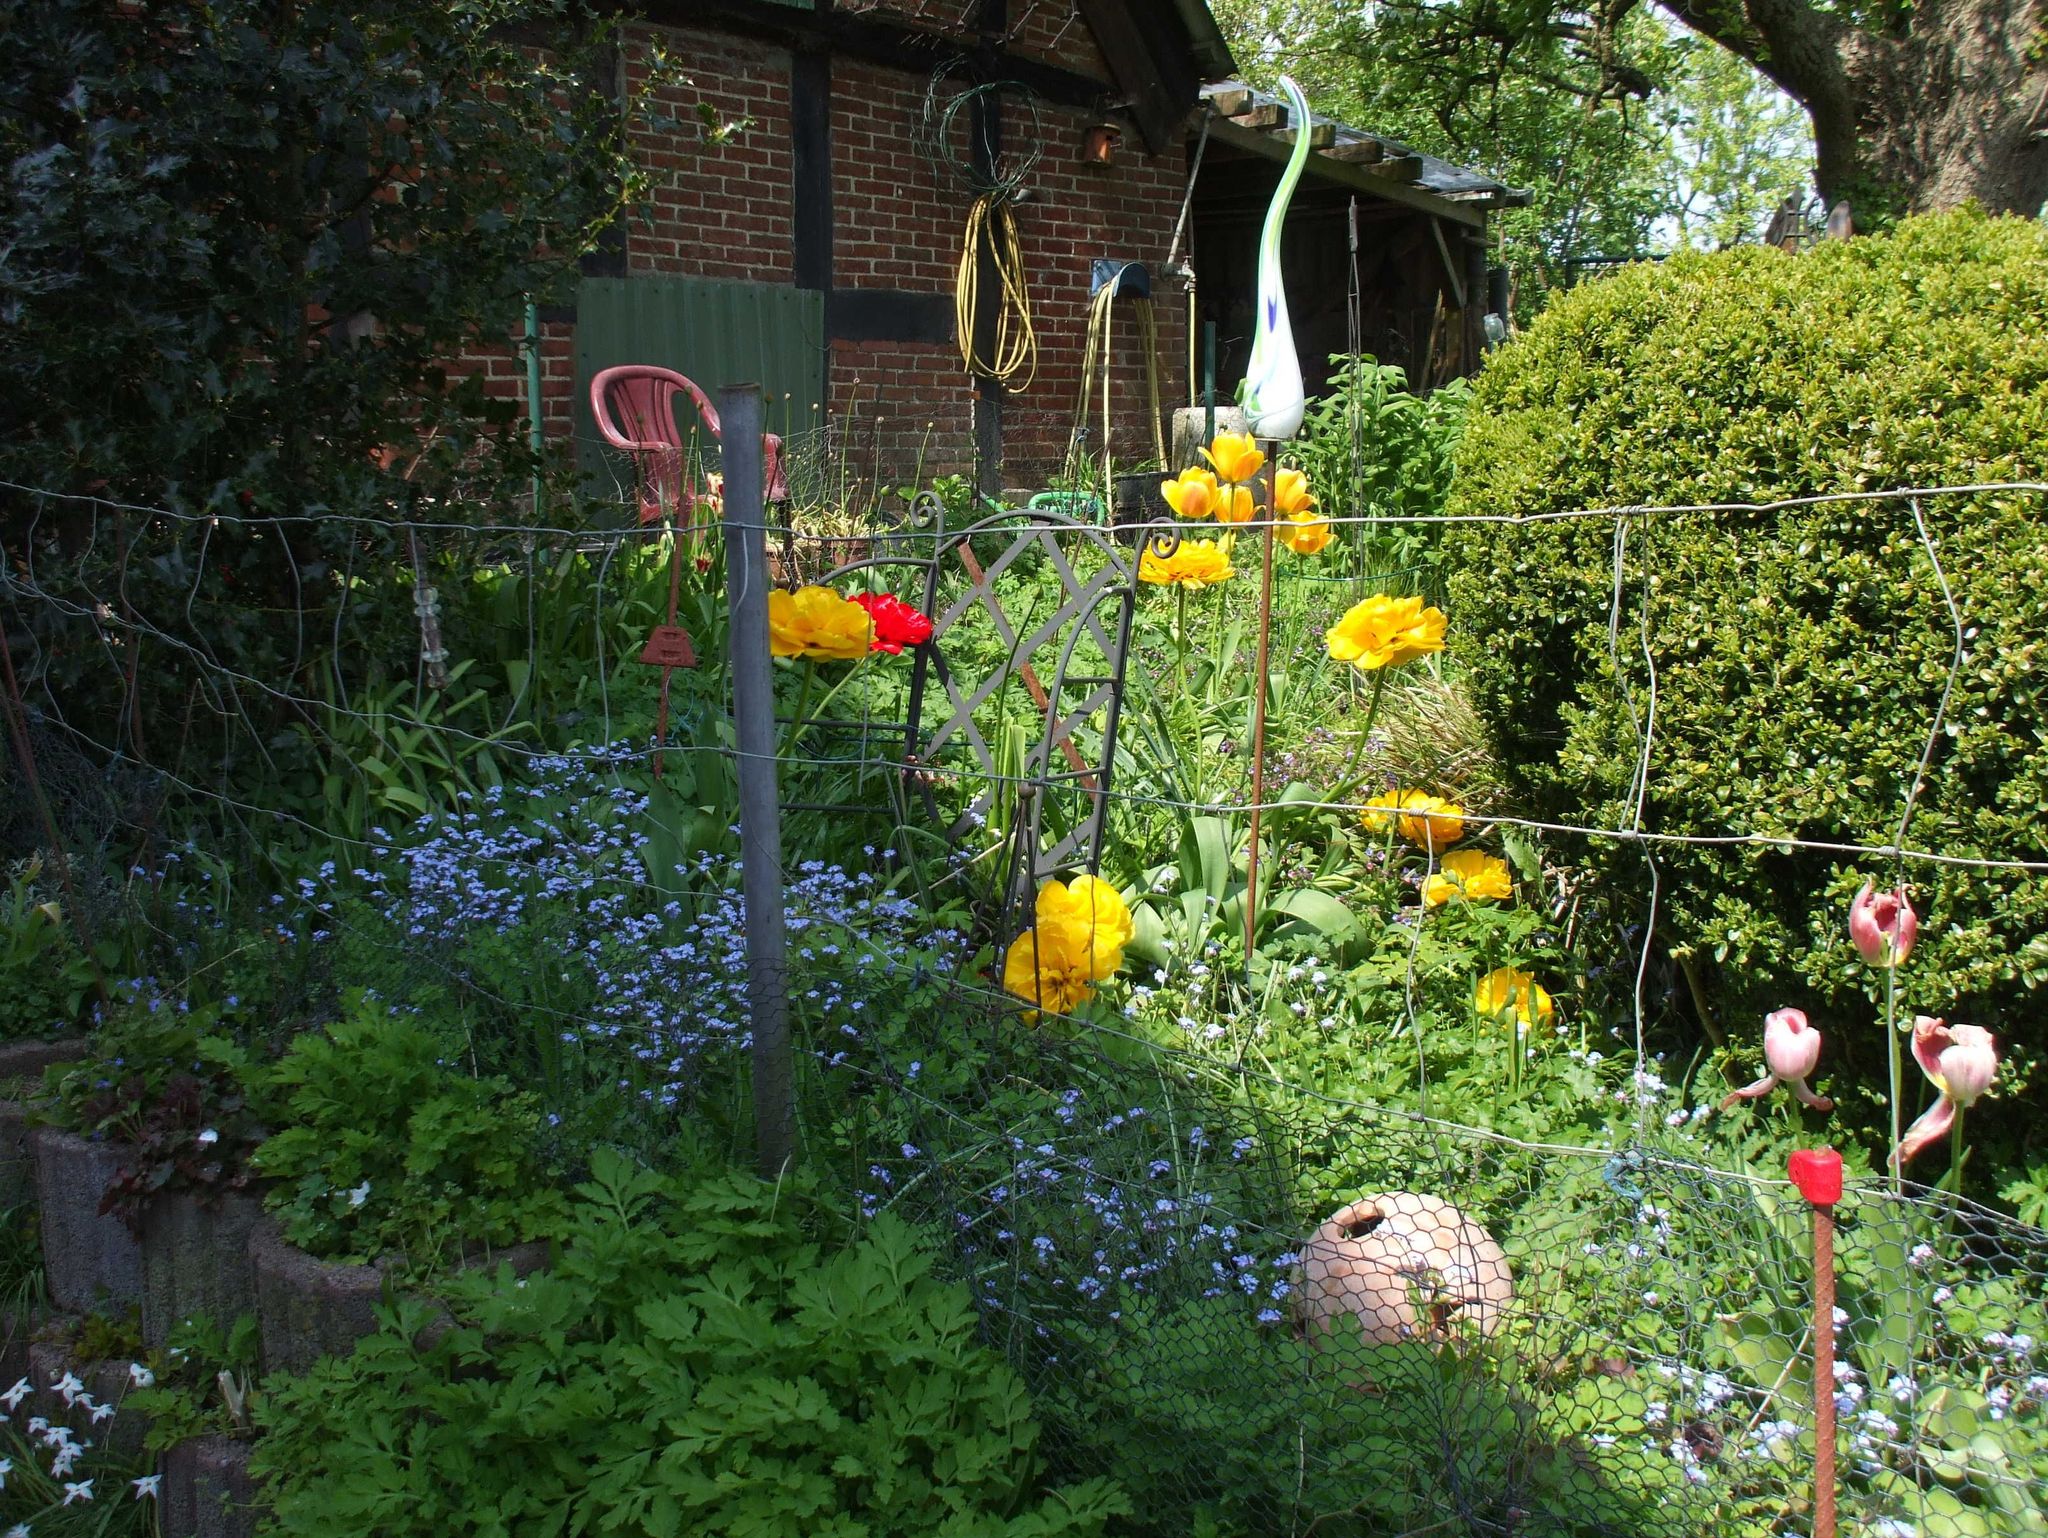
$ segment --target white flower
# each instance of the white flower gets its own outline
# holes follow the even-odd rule
[[[134,1491],[133,1499],[157,1498],[161,1480],[161,1475],[154,1474],[131,1480]]]
[[[52,1478],[62,1479],[68,1476],[84,1449],[74,1444],[67,1444],[59,1449],[52,1458],[50,1472]]]
[[[64,1498],[61,1504],[67,1506],[76,1501],[90,1502],[93,1498],[92,1479],[66,1484]]]
[[[347,1193],[350,1209],[356,1209],[362,1207],[367,1200],[371,1189],[371,1182],[366,1178],[360,1185],[350,1189]]]
[[[72,1373],[67,1371],[51,1385],[54,1391],[62,1397],[67,1407],[75,1404],[79,1396],[84,1391],[85,1385]]]
[[[96,1424],[113,1416],[116,1412],[115,1407],[109,1404],[98,1404],[93,1407],[90,1413],[91,1422]]]
[[[218,1142],[219,1135],[216,1129],[206,1128],[198,1133],[195,1140],[199,1147],[209,1147]]]
[[[30,1528],[23,1522],[7,1530],[3,1538],[31,1538]]]
[[[27,1430],[32,1436],[47,1431],[50,1422],[45,1417],[37,1416],[30,1419],[27,1424]]]
[[[33,1391],[30,1381],[25,1377],[18,1380],[4,1395],[0,1395],[0,1402],[10,1412],[16,1409],[24,1398]]]
[[[13,1470],[13,1466],[10,1459],[0,1458],[0,1489],[4,1489],[6,1480]]]
[[[139,1389],[146,1389],[154,1386],[155,1380],[153,1372],[142,1363],[130,1363],[128,1370],[132,1385]]]
[[[1908,1256],[1909,1263],[1917,1267],[1923,1266],[1934,1258],[1935,1253],[1931,1246],[1923,1242],[1913,1246]]]

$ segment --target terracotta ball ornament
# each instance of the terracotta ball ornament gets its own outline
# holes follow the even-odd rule
[[[1363,1340],[1383,1344],[1422,1337],[1440,1338],[1454,1321],[1470,1321],[1486,1334],[1497,1329],[1514,1292],[1505,1254],[1488,1232],[1453,1205],[1437,1197],[1404,1191],[1367,1196],[1344,1207],[1321,1225],[1303,1247],[1298,1278],[1298,1312],[1311,1335],[1328,1330],[1343,1312],[1356,1316]]]

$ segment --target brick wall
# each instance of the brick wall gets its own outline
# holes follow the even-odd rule
[[[634,217],[628,232],[628,272],[788,282],[792,280],[790,65],[787,50],[704,31],[648,28],[628,32],[625,71],[628,89],[636,92],[645,81],[649,44],[657,42],[687,70],[691,84],[656,91],[633,137],[652,182],[649,217]],[[696,113],[701,102],[723,121],[752,123],[729,144],[713,143]]]
[[[790,59],[786,50],[704,31],[643,27],[630,32],[625,77],[641,81],[652,42],[683,62],[693,82],[659,97],[675,123],[639,125],[635,140],[653,177],[651,220],[635,216],[625,230],[626,273],[793,282],[793,156],[790,132]],[[1016,213],[1040,351],[1037,378],[1003,406],[1006,487],[1042,486],[1065,459],[1078,391],[1088,315],[1091,257],[1143,261],[1154,271],[1162,401],[1169,410],[1185,392],[1185,298],[1159,275],[1182,193],[1185,153],[1146,158],[1131,132],[1112,167],[1086,166],[1079,156],[1090,113],[1039,105],[1043,152]],[[950,305],[970,192],[919,150],[918,130],[930,77],[924,70],[893,70],[841,56],[832,61],[833,280],[837,288],[906,291]],[[974,390],[953,343],[821,340],[827,349],[826,436],[837,473],[854,495],[974,467]],[[1142,356],[1128,306],[1120,306],[1112,345],[1115,453],[1121,460],[1151,456]],[[1012,1],[1016,47],[1074,68],[1106,73],[1086,25],[1067,26],[1070,0]],[[549,432],[570,432],[575,380],[573,323],[543,326],[544,410]],[[481,372],[492,395],[524,400],[524,364],[510,346],[478,349],[455,366]],[[730,146],[708,143],[694,111],[698,101],[752,125]],[[1028,131],[1028,117],[1013,101],[1003,106],[1005,132],[1014,146]],[[966,158],[966,114],[955,116],[955,150]]]

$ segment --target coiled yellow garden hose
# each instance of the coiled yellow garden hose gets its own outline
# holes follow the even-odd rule
[[[970,373],[993,379],[1007,388],[1026,389],[1035,377],[1038,346],[1031,317],[1026,273],[1015,221],[1007,198],[991,191],[976,197],[968,212],[957,273],[955,299],[957,336],[963,362]],[[982,358],[975,342],[980,305],[980,252],[985,238],[990,244],[1001,289],[992,357]]]
[[[1110,465],[1111,397],[1112,370],[1110,352],[1115,305],[1124,276],[1120,271],[1116,279],[1103,284],[1091,301],[1082,366],[1081,383],[1074,416],[1073,441],[1078,443],[1084,430],[1092,388],[1100,375],[1101,437],[1105,508],[1113,502]],[[1129,299],[1144,356],[1154,453],[1163,470],[1167,457],[1161,421],[1156,317],[1150,298]]]

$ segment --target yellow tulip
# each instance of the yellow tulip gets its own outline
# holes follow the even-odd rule
[[[1219,433],[1203,453],[1215,470],[1219,479],[1225,482],[1238,483],[1250,481],[1264,465],[1265,457],[1251,434]]]
[[[1398,598],[1380,594],[1352,606],[1325,637],[1331,659],[1346,662],[1365,672],[1400,663],[1443,649],[1446,616],[1434,607],[1425,607],[1419,597]]]
[[[1228,580],[1234,575],[1228,541],[1184,541],[1171,556],[1161,557],[1148,547],[1141,558],[1138,575],[1140,581],[1162,585],[1176,585],[1196,590]]]
[[[1218,524],[1238,524],[1250,522],[1257,510],[1252,492],[1246,486],[1229,486],[1219,491],[1215,514]]]
[[[1474,997],[1474,1008],[1481,1015],[1490,1018],[1507,1016],[1510,1011],[1521,1030],[1550,1026],[1554,1017],[1554,1002],[1529,972],[1503,967],[1490,973],[1477,984]]]
[[[1424,850],[1441,851],[1462,838],[1464,833],[1463,807],[1425,792],[1410,789],[1390,791],[1369,801],[1361,817],[1369,831],[1382,834],[1391,826],[1406,841]]]
[[[1216,512],[1219,492],[1217,480],[1211,471],[1192,466],[1174,479],[1163,482],[1161,488],[1164,499],[1178,516],[1192,520],[1206,519]]]
[[[829,660],[852,660],[866,656],[870,648],[873,622],[865,609],[824,586],[805,586],[793,594],[779,589],[771,591],[767,599],[772,655]]]
[[[1439,906],[1455,897],[1467,900],[1507,900],[1513,896],[1512,882],[1505,861],[1478,850],[1457,850],[1443,855],[1441,871],[1428,877],[1422,891],[1424,906]]]
[[[1083,875],[1068,883],[1049,881],[1040,889],[1035,906],[1036,926],[1042,935],[1059,935],[1066,953],[1085,960],[1081,963],[1090,982],[1103,980],[1121,970],[1123,950],[1135,932],[1130,911],[1115,888],[1093,876]]]
[[[1333,537],[1333,528],[1327,520],[1305,510],[1288,514],[1288,521],[1276,528],[1277,537],[1291,550],[1300,555],[1314,555],[1323,550]]]
[[[1310,494],[1305,473],[1297,469],[1281,468],[1275,473],[1273,497],[1275,514],[1292,518],[1306,511],[1317,504],[1317,498]]]
[[[1047,931],[1036,928],[1024,931],[1006,951],[1003,973],[1003,989],[1035,1006],[1025,1017],[1034,1023],[1041,1009],[1064,1015],[1094,995],[1093,983],[1088,974],[1088,951],[1074,947],[1073,938],[1063,927]]]

